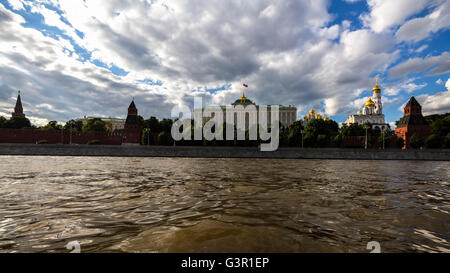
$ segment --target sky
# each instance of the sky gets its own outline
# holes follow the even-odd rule
[[[128,105],[134,97],[140,115],[146,118],[153,116],[160,118],[169,117],[172,109],[175,105],[192,107],[194,96],[202,96],[205,105],[217,105],[230,104],[242,95],[243,83],[249,84],[244,94],[259,105],[277,104],[297,106],[299,119],[312,108],[339,122],[344,122],[347,116],[356,113],[370,96],[377,76],[382,90],[383,111],[387,122],[392,124],[404,114],[402,108],[413,93],[422,105],[424,114],[450,113],[450,0],[278,0],[188,0],[34,0],[0,0],[0,115],[10,117],[20,89],[25,114],[35,125],[43,125],[52,119],[61,122],[85,116],[125,117]]]

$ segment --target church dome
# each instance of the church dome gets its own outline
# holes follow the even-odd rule
[[[378,84],[378,78],[377,76],[376,83],[376,84],[373,88],[373,92],[375,93],[379,93],[381,92],[381,88]]]
[[[376,84],[373,88],[373,92],[376,93],[380,93],[381,91],[381,87],[377,85]]]
[[[245,98],[244,92],[241,97],[234,102],[233,105],[237,105],[242,104],[246,105],[247,104],[254,104],[253,101],[252,101],[246,97]]]
[[[237,99],[234,103],[235,104],[253,104],[253,101],[249,100],[251,99],[243,98],[239,98],[241,99]]]
[[[370,97],[369,97],[368,101],[365,103],[365,107],[375,107],[375,104]]]

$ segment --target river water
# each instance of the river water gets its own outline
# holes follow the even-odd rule
[[[82,252],[370,252],[366,249],[368,241],[380,242],[381,252],[450,252],[450,162],[410,161],[291,160],[263,159],[124,158],[112,157],[50,157],[0,156],[0,252],[71,252],[65,247],[70,241],[80,242]]]

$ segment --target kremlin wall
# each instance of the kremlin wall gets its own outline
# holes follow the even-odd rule
[[[75,131],[71,132],[66,130],[61,131],[59,130],[45,131],[38,129],[18,129],[0,128],[0,143],[22,143],[35,144],[45,140],[50,144],[88,144],[89,141],[98,140],[101,144],[108,145],[121,145],[123,138],[123,132],[117,132],[108,133],[98,132],[81,132]]]
[[[128,113],[122,130],[103,132],[88,132],[65,130],[58,130],[20,129],[0,128],[0,143],[13,143],[36,144],[46,143],[51,144],[89,144],[94,140],[96,144],[109,145],[140,145],[141,141],[142,131],[139,126],[138,111],[133,99],[128,108]],[[408,148],[409,140],[413,134],[417,134],[424,139],[431,134],[431,128],[423,116],[421,111],[421,107],[413,95],[404,108],[404,117],[400,119],[394,134],[390,138],[385,145],[385,148],[396,148],[396,138],[402,138],[404,141],[404,149]],[[373,90],[373,96],[369,97],[368,101],[363,108],[358,114],[349,116],[345,122],[348,126],[353,123],[357,123],[363,125],[369,122],[374,130],[376,128],[383,131],[390,127],[385,121],[382,111],[381,94],[381,88],[378,84],[378,80]],[[281,122],[285,127],[296,121],[295,116],[297,111],[295,106],[280,106],[280,112]],[[367,139],[363,136],[344,136],[340,147],[363,148]],[[25,118],[22,105],[21,97],[19,92],[12,117],[21,118]],[[310,121],[314,119],[321,119],[328,121],[327,117],[323,118],[312,110],[304,117],[303,126]],[[244,95],[232,105],[238,104],[243,106],[256,104],[246,98]],[[369,148],[376,149],[381,148],[380,143],[377,139],[370,139],[368,145]],[[331,139],[324,147],[331,148],[337,148]],[[197,109],[193,112],[199,115],[198,111],[203,109]],[[227,106],[221,106],[223,109]]]
[[[36,144],[44,142],[50,144],[87,144],[91,141],[97,141],[103,145],[139,145],[141,137],[141,130],[138,125],[138,111],[133,100],[128,108],[128,113],[123,130],[112,132],[87,132],[64,130],[51,130],[47,131],[38,129],[20,129],[0,128],[0,143],[19,143]],[[12,117],[24,118],[24,116],[20,93],[20,90],[18,96]]]

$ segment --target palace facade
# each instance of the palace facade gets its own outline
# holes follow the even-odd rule
[[[236,100],[230,105],[212,106],[199,109],[194,109],[194,118],[198,120],[202,120],[204,124],[212,118],[216,109],[222,110],[223,114],[223,121],[226,121],[226,110],[232,110],[237,113],[240,111],[246,112],[245,115],[245,120],[246,128],[248,128],[249,118],[250,114],[254,114],[253,111],[256,111],[257,120],[260,116],[258,115],[260,106],[256,104],[251,100],[247,98],[243,92],[242,96]],[[297,109],[295,106],[291,105],[287,106],[281,105],[277,105],[279,108],[279,116],[280,122],[282,126],[286,127],[296,121]],[[269,125],[271,122],[271,110],[274,105],[267,105],[267,121]],[[202,114],[205,112],[210,112],[212,113],[211,117],[206,117]],[[238,114],[235,114],[234,120],[234,124],[236,124]],[[238,106],[244,106],[242,107],[235,108]],[[255,106],[253,107],[247,107],[249,106]]]

